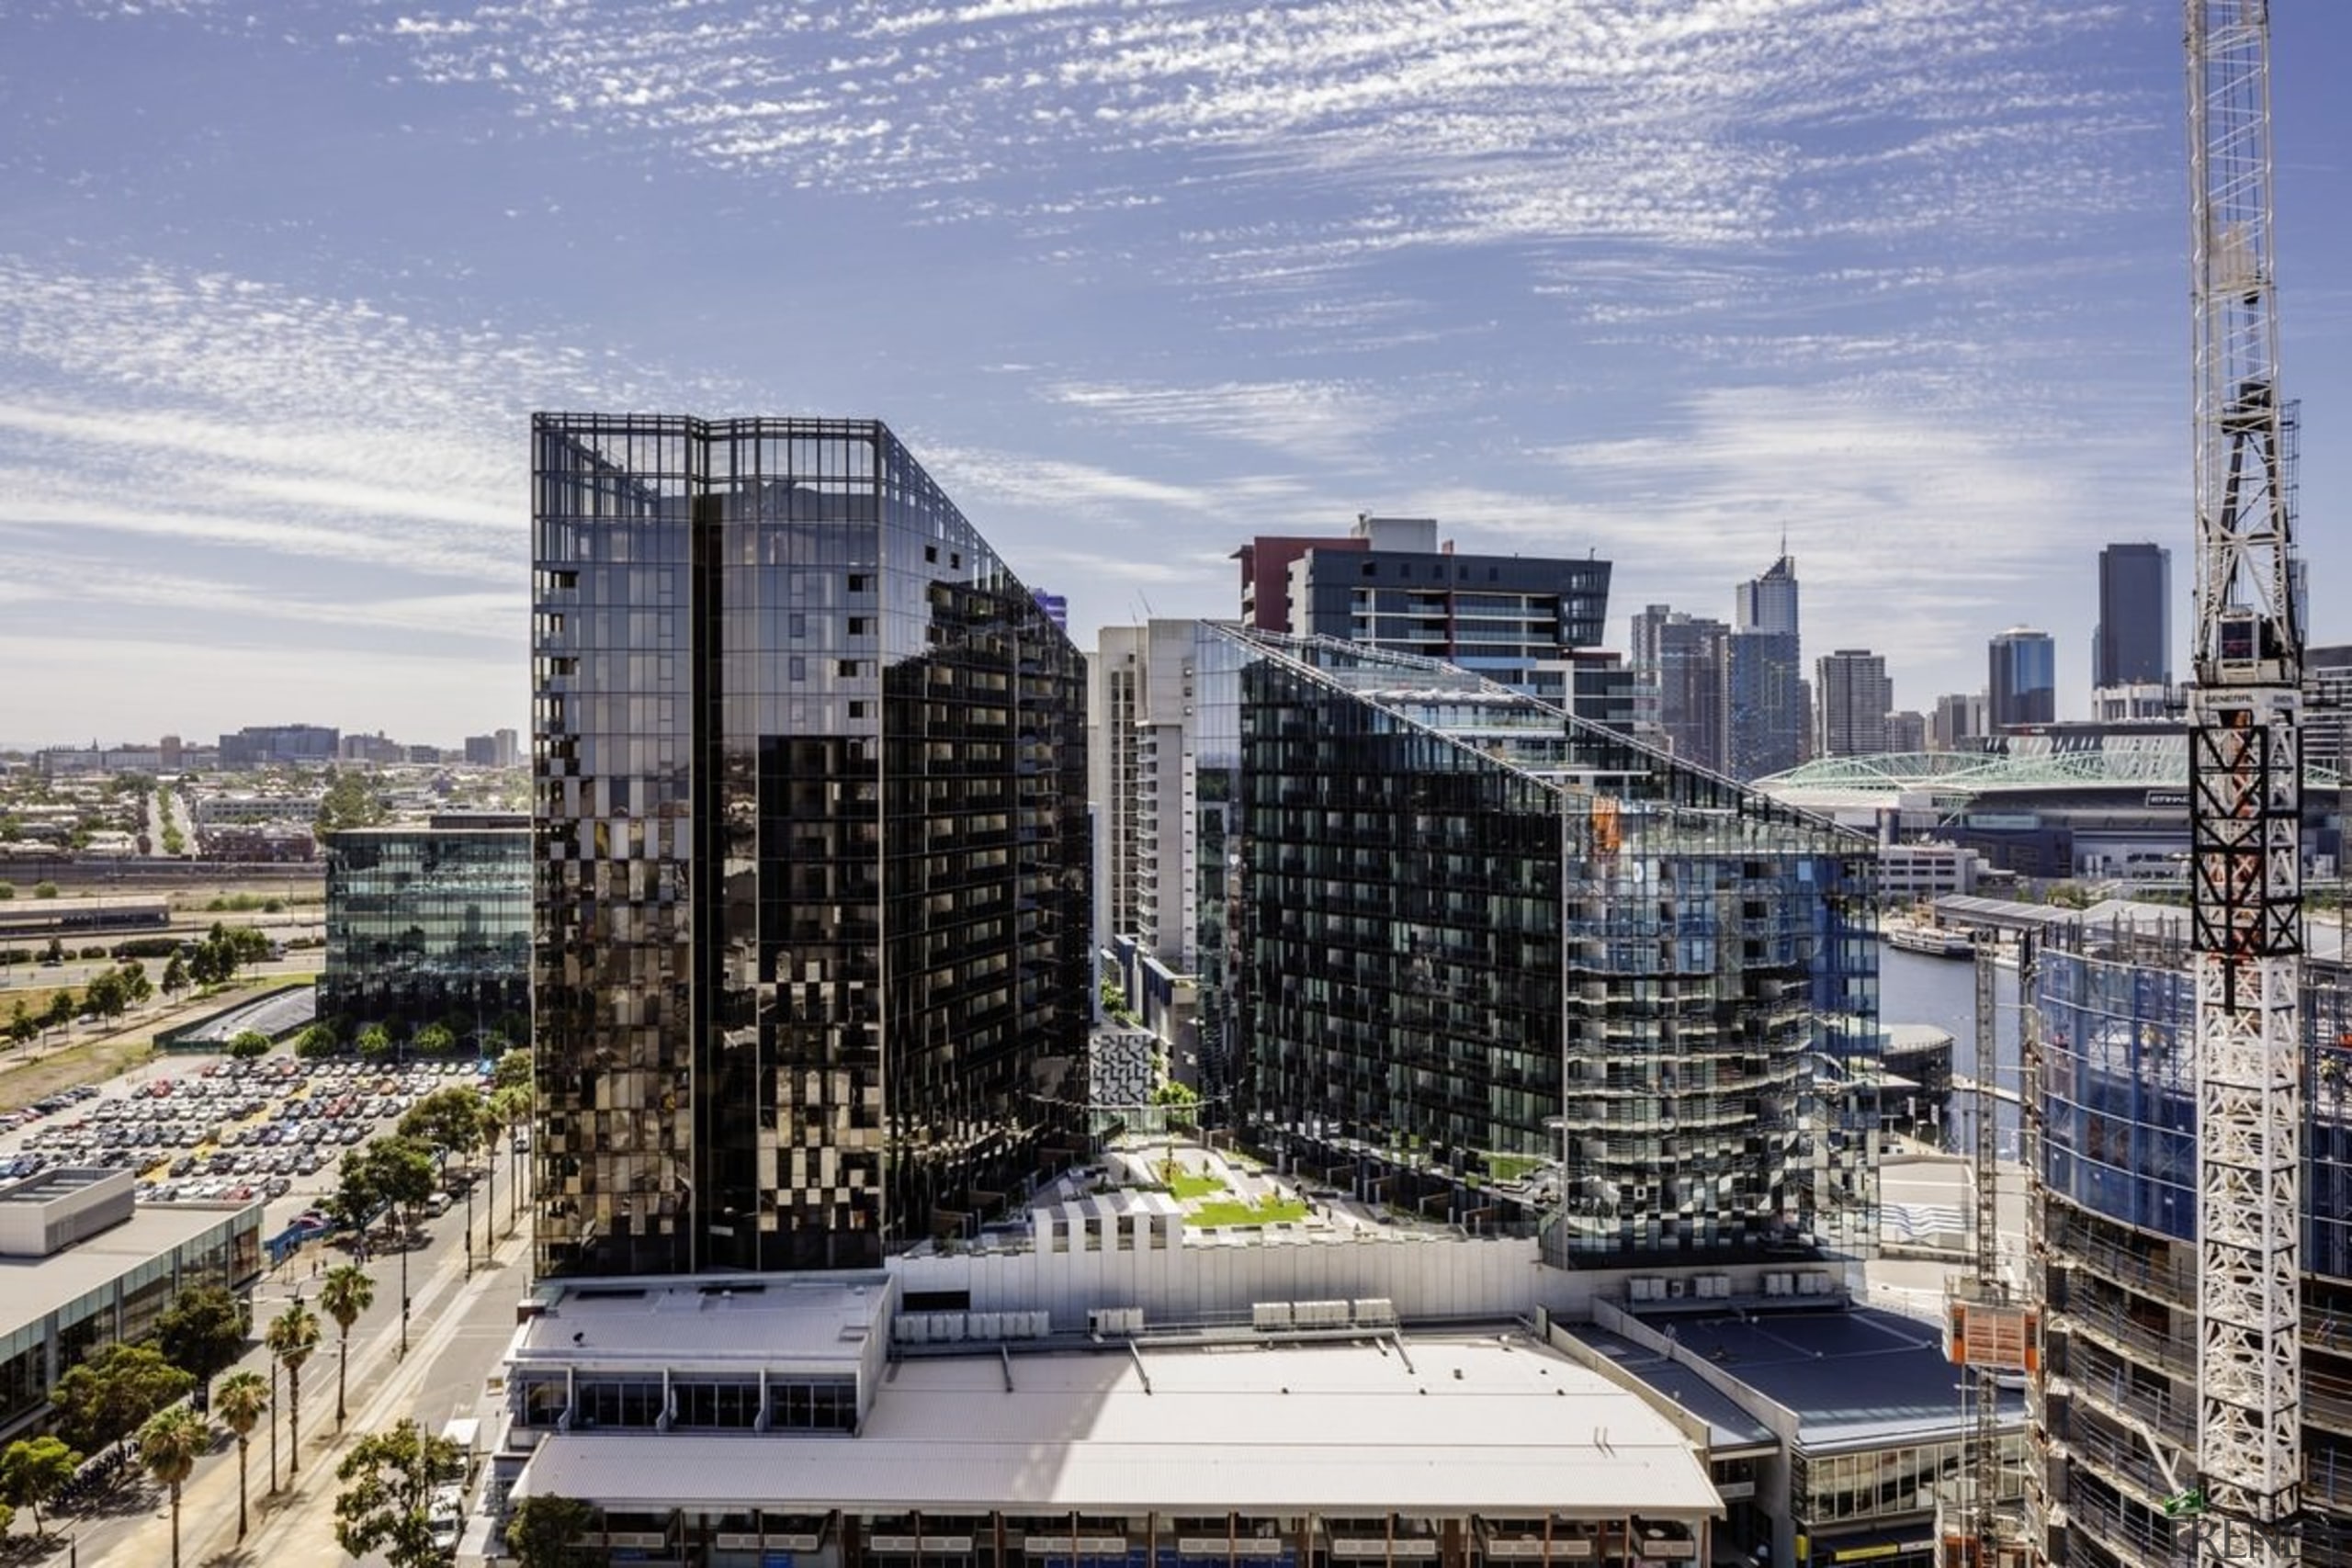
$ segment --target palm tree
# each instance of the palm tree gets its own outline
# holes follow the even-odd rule
[[[222,1381],[213,1395],[214,1409],[237,1439],[240,1510],[239,1540],[243,1540],[248,1528],[246,1463],[250,1434],[270,1404],[270,1391],[267,1380],[259,1372],[248,1369],[232,1372]]]
[[[484,1168],[487,1183],[486,1188],[482,1254],[485,1266],[489,1264],[494,1245],[495,1173],[501,1141],[505,1130],[504,1107],[493,1093],[482,1100],[478,1116],[477,1125],[485,1155]]]
[[[173,1405],[153,1416],[140,1429],[137,1439],[140,1461],[159,1483],[168,1487],[171,1507],[173,1568],[179,1568],[181,1559],[179,1529],[182,1485],[210,1440],[210,1424],[186,1405]]]
[[[288,1382],[289,1479],[299,1474],[300,1369],[314,1350],[322,1335],[319,1318],[297,1297],[270,1323],[264,1337],[266,1348],[286,1368]]]
[[[492,1099],[500,1118],[509,1129],[526,1127],[531,1118],[531,1091],[526,1086],[509,1085],[496,1090]],[[508,1156],[510,1167],[510,1188],[508,1235],[512,1236],[515,1227],[521,1182],[516,1173],[516,1153],[511,1137],[508,1142]]]
[[[356,1262],[338,1265],[326,1273],[320,1291],[320,1305],[339,1329],[338,1354],[337,1425],[340,1432],[345,1418],[345,1383],[349,1334],[357,1318],[372,1305],[376,1294],[372,1278]]]

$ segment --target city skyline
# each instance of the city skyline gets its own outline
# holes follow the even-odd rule
[[[822,19],[769,4],[520,9],[41,0],[13,17],[0,251],[1,656],[28,670],[0,738],[28,744],[209,733],[291,716],[443,741],[522,722],[529,502],[514,452],[530,408],[694,408],[889,419],[997,545],[1069,604],[1073,640],[1149,615],[1234,614],[1233,550],[1254,535],[1338,532],[1360,511],[1431,517],[1468,552],[1598,556],[1619,562],[1609,643],[1650,603],[1721,619],[1735,585],[1787,549],[1804,571],[1809,648],[1873,647],[1906,703],[1979,686],[1985,638],[2021,621],[2057,638],[2060,712],[2082,712],[2102,545],[2188,539],[2186,199],[2176,6],[2147,0],[2061,15],[2020,1],[1581,6],[1569,26],[1532,1],[1255,12],[1031,3],[932,9],[855,4]],[[2331,274],[2347,177],[2325,81],[2352,25],[2316,6],[2278,18],[2278,134],[2285,378],[2306,410],[2305,513],[2322,522],[2341,492],[2346,288]],[[2322,643],[2345,562],[2327,528],[2305,525]]]

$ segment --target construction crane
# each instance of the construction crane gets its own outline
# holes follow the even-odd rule
[[[2302,649],[2292,562],[2293,417],[2279,390],[2274,290],[2268,0],[2186,0],[2191,168],[2196,455],[2195,681],[2188,720],[2198,1138],[2198,1430],[2195,1483],[2166,1511],[2194,1517],[2201,1568],[2286,1568],[2299,1561],[2301,1465],[2300,1318],[2301,955],[2300,703]]]

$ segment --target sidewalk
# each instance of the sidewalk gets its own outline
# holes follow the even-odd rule
[[[339,1485],[334,1469],[349,1439],[390,1427],[411,1407],[435,1359],[452,1338],[469,1305],[491,1290],[512,1290],[528,1263],[529,1230],[526,1225],[498,1243],[490,1265],[463,1279],[463,1252],[455,1250],[413,1284],[410,1354],[399,1360],[397,1314],[379,1324],[372,1338],[353,1340],[347,1424],[339,1438],[334,1424],[335,1329],[326,1321],[319,1349],[303,1367],[301,1471],[298,1479],[270,1497],[267,1419],[253,1432],[248,1461],[251,1531],[242,1550],[237,1546],[237,1468],[235,1442],[225,1436],[182,1490],[181,1559],[187,1565],[268,1563],[271,1568],[324,1568],[351,1562],[334,1538],[333,1506]],[[148,1518],[107,1549],[104,1560],[144,1567],[171,1562],[169,1499],[152,1486],[156,1500]],[[256,1329],[266,1317],[266,1303],[293,1293],[282,1288],[256,1296]],[[285,1433],[280,1424],[280,1458],[287,1459]],[[281,1378],[279,1415],[283,1422],[285,1389]]]

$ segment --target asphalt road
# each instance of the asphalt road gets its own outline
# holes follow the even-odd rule
[[[269,1423],[254,1430],[248,1459],[254,1531],[235,1561],[283,1568],[349,1563],[334,1537],[334,1464],[351,1438],[410,1416],[435,1430],[454,1415],[473,1415],[514,1332],[515,1304],[527,1282],[527,1213],[510,1241],[503,1236],[505,1196],[502,1190],[496,1261],[468,1273],[460,1235],[464,1206],[426,1224],[430,1239],[408,1259],[413,1311],[408,1355],[400,1355],[399,1264],[395,1258],[377,1258],[369,1266],[378,1286],[376,1303],[354,1325],[350,1349],[348,1421],[341,1437],[334,1432],[337,1330],[326,1320],[320,1348],[303,1369],[301,1404],[304,1452],[299,1479],[290,1472],[291,1433],[278,1428],[278,1491],[272,1495]],[[52,1562],[146,1568],[169,1560],[168,1503],[151,1483],[130,1482],[89,1517],[54,1521],[75,1539]],[[236,1451],[224,1435],[183,1489],[182,1549],[185,1562],[198,1564],[236,1547]],[[315,1306],[314,1262],[330,1267],[345,1254],[313,1247],[266,1278],[254,1292],[255,1333],[298,1294]],[[257,1346],[240,1365],[268,1374],[268,1358]],[[278,1416],[286,1416],[282,1380]]]

